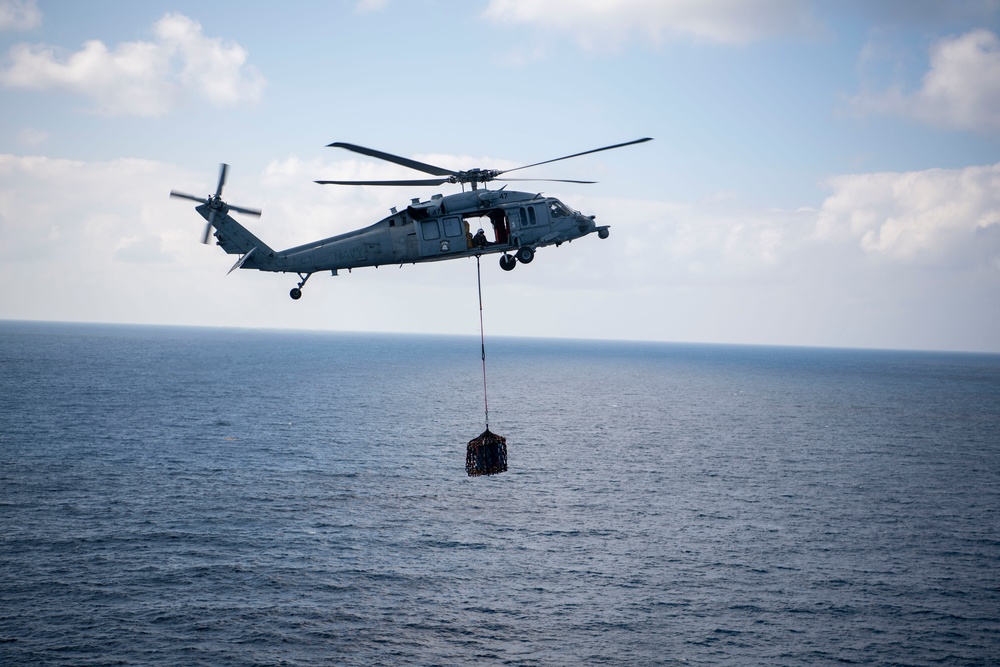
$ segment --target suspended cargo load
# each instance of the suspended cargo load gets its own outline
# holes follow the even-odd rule
[[[467,475],[472,476],[493,475],[508,471],[506,438],[493,433],[487,428],[482,434],[468,443],[466,465]]]

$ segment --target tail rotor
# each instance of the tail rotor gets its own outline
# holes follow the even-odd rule
[[[215,193],[204,198],[177,191],[171,189],[170,196],[194,201],[209,207],[208,214],[206,218],[207,222],[202,240],[203,244],[208,244],[214,224],[216,215],[220,212],[224,215],[230,211],[235,211],[259,217],[262,212],[258,209],[253,209],[229,205],[222,200],[221,196],[227,177],[229,164],[221,163],[218,183]]]

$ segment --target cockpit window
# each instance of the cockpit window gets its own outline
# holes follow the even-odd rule
[[[560,202],[556,201],[551,201],[549,207],[550,205],[550,211],[551,217],[555,218],[567,216],[571,215],[571,211],[567,208]]]

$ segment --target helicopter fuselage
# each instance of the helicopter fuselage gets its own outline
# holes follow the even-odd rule
[[[402,211],[393,210],[390,215],[367,227],[281,251],[271,250],[231,217],[225,204],[216,211],[213,224],[218,245],[228,253],[242,255],[234,268],[296,273],[302,278],[299,289],[311,273],[329,271],[336,275],[339,270],[382,265],[430,262],[502,252],[501,267],[510,271],[517,262],[530,263],[537,248],[561,244],[597,231],[601,239],[608,236],[608,227],[595,225],[594,216],[586,216],[569,208],[556,198],[516,191],[479,189],[450,195],[435,195],[423,203],[416,198]],[[207,221],[212,206],[205,204],[196,208]],[[301,291],[292,290],[293,299],[301,296]]]

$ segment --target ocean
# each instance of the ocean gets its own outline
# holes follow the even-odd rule
[[[11,322],[0,322],[0,665],[824,665],[995,665],[1000,663],[1000,355],[494,338],[486,339],[490,429],[507,438],[509,471],[492,477],[466,476],[465,445],[485,429],[480,338]]]

